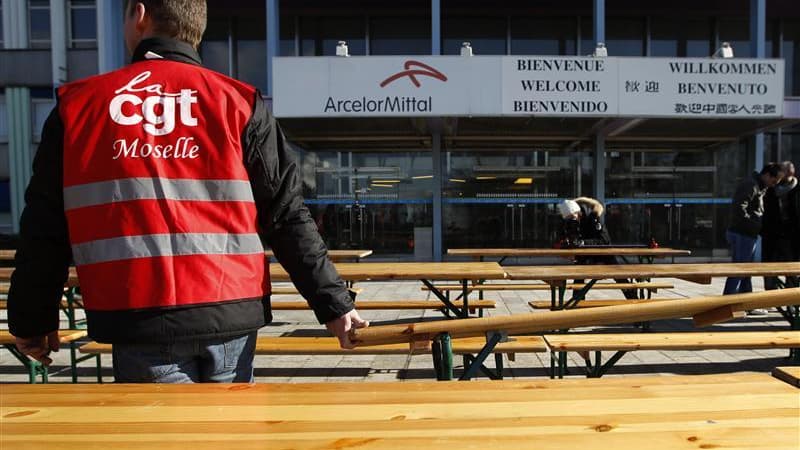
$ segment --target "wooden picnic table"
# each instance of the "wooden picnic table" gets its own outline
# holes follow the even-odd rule
[[[562,265],[548,266],[522,266],[505,268],[509,279],[516,280],[539,280],[554,284],[566,284],[567,280],[574,279],[589,279],[593,280],[629,278],[675,278],[702,284],[710,284],[712,278],[723,277],[770,276],[800,275],[800,262],[780,262],[778,263],[704,263],[682,264],[635,264],[613,265],[575,265],[566,267]]]
[[[474,263],[440,263],[422,262],[420,263],[337,263],[336,267],[342,279],[346,281],[389,280],[419,280],[426,284],[448,309],[459,317],[467,317],[469,313],[469,307],[467,294],[469,282],[475,280],[497,280],[505,278],[505,270],[498,264],[494,262]],[[433,286],[432,280],[459,281],[464,288],[462,300],[462,308],[457,307],[441,292]],[[287,273],[279,263],[271,263],[270,268],[270,276],[272,282],[286,282],[291,281]],[[75,268],[71,266],[67,287],[78,287],[79,285]],[[9,281],[14,268],[0,268],[0,282]]]
[[[0,385],[3,402],[0,408],[0,446],[10,449],[89,450],[184,450],[216,450],[225,445],[241,450],[346,448],[371,449],[411,448],[416,449],[468,448],[495,449],[535,448],[543,450],[572,448],[595,449],[800,448],[798,389],[767,374],[739,374],[589,379],[510,381],[371,383],[161,384]]]
[[[778,263],[732,263],[680,264],[635,264],[613,265],[576,265],[567,267],[561,266],[528,266],[506,267],[508,278],[514,280],[541,280],[551,285],[551,297],[552,309],[562,309],[576,306],[596,282],[603,279],[629,279],[675,278],[702,284],[710,284],[713,278],[726,277],[781,276],[800,275],[800,262],[780,262]],[[569,300],[565,301],[566,286],[568,280],[588,280],[583,288],[575,291]],[[800,313],[797,308],[778,309],[790,324],[797,324]]]
[[[637,257],[640,262],[652,262],[654,258],[661,258],[691,255],[691,251],[668,248],[626,247],[586,247],[566,249],[542,248],[497,248],[475,249],[448,249],[446,254],[454,256],[467,256],[480,261],[487,257],[493,257],[500,258],[500,265],[507,257],[531,257],[535,258],[552,257],[562,257],[567,258],[597,256]]]
[[[372,250],[360,249],[346,249],[344,250],[328,250],[328,255],[332,262],[358,262],[362,259],[374,254]],[[266,250],[264,255],[274,260],[275,258],[272,250]]]
[[[496,262],[468,262],[464,263],[442,262],[409,262],[407,263],[337,263],[336,267],[342,279],[349,282],[362,281],[411,280],[420,280],[444,304],[447,309],[458,317],[468,317],[469,311],[468,295],[470,281],[489,280],[500,280],[506,277],[505,270]],[[459,281],[462,286],[462,294],[456,300],[462,300],[462,308],[457,308],[446,294],[442,292],[433,284],[433,280],[440,281]],[[276,281],[291,281],[288,275],[280,264],[270,264],[271,280]]]
[[[328,254],[330,259],[335,262],[346,261],[355,261],[357,262],[373,254],[373,250],[358,249],[347,250],[328,250]],[[0,261],[8,261],[14,259],[16,251],[14,250],[0,250]],[[265,255],[271,258],[274,258],[274,253],[270,250],[265,251]]]

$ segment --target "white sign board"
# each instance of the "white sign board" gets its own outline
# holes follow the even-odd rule
[[[437,57],[414,57],[337,57],[315,58],[276,58],[274,73],[274,112],[279,117],[445,116],[477,114],[499,114],[498,98],[501,85],[495,81],[500,78],[500,66],[487,58]]]
[[[606,58],[565,57],[502,57],[502,110],[505,115],[578,116],[603,116],[616,115],[618,111],[617,80],[617,63]]]
[[[784,64],[782,60],[770,59],[655,58],[510,56],[373,56],[369,57],[284,57],[275,59],[273,111],[277,117],[501,116],[512,115],[555,117],[647,117],[702,118],[783,117]]]
[[[644,117],[718,118],[735,117],[781,117],[783,112],[784,94],[784,64],[783,60],[686,58],[619,58],[619,83],[620,115]]]

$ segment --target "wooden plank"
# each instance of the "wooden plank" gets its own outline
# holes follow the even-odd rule
[[[351,260],[359,260],[367,257],[373,254],[373,250],[363,249],[348,249],[346,250],[328,250],[328,255],[331,260],[335,262]],[[5,261],[14,260],[16,251],[14,250],[0,250],[0,261]],[[268,250],[264,252],[267,257],[274,258],[274,253],[270,250]]]
[[[779,379],[784,381],[788,383],[793,386],[800,388],[800,366],[789,366],[785,367],[777,367],[772,371],[772,375]]]
[[[328,250],[328,255],[332,262],[342,262],[363,259],[373,254],[373,250],[361,249],[347,249],[345,250]],[[272,250],[265,251],[265,255],[270,258],[274,258],[274,254]]]
[[[646,248],[604,247],[602,248],[586,248],[564,249],[540,248],[529,249],[507,248],[473,249],[448,249],[446,254],[454,256],[483,257],[560,257],[593,256],[639,256],[659,258],[691,255],[691,251],[671,248]]]
[[[68,343],[82,338],[87,336],[87,330],[59,330],[59,341],[62,343]],[[13,344],[15,343],[15,337],[7,330],[0,330],[0,345]]]
[[[577,304],[574,308],[591,308],[613,306],[637,304],[644,304],[656,302],[669,301],[674,299],[587,299]],[[541,301],[531,301],[527,303],[534,309],[551,309],[551,301],[547,300],[543,300]]]
[[[468,291],[503,291],[526,290],[550,290],[550,285],[541,283],[513,284],[485,283],[481,284],[469,285]],[[613,283],[601,283],[596,283],[591,289],[596,290],[627,289],[671,289],[675,287],[672,283],[662,282]],[[441,291],[460,291],[464,288],[459,285],[445,284],[447,285],[435,285]],[[566,289],[581,289],[587,285],[583,283],[570,283],[566,285]],[[424,292],[431,290],[426,285],[421,288]]]
[[[337,339],[333,337],[294,337],[290,336],[274,337],[268,337],[260,336],[257,341],[255,352],[259,355],[357,355],[361,354],[378,355],[400,355],[430,353],[430,346],[417,347],[411,350],[408,344],[394,344],[370,347],[363,347],[350,350],[341,348]],[[539,353],[546,352],[546,344],[541,336],[520,336],[510,337],[508,342],[498,344],[495,348],[494,353]],[[482,338],[453,339],[452,344],[453,352],[457,354],[474,354],[479,352],[487,341]],[[80,352],[90,354],[106,354],[111,352],[112,345],[92,342],[86,344],[80,348]]]
[[[438,310],[445,308],[444,304],[438,301],[422,300],[400,300],[384,301],[380,300],[378,301],[356,301],[356,308],[359,310]],[[271,301],[272,310],[278,311],[283,310],[306,310],[310,309],[307,302],[303,301]],[[469,309],[480,309],[495,308],[495,302],[491,300],[472,300],[468,302]],[[457,302],[452,302],[456,308],[463,308],[463,302],[459,301]]]
[[[743,311],[735,311],[731,305],[727,305],[725,306],[697,314],[693,318],[693,323],[694,327],[699,328],[706,327],[715,324],[745,317],[747,312]]]
[[[494,262],[482,263],[338,263],[336,267],[342,279],[349,281],[380,280],[419,280],[423,279],[432,280],[497,280],[506,278],[505,271],[500,265]],[[274,263],[270,265],[271,280],[275,282],[291,282],[289,276],[280,264]],[[8,282],[14,269],[10,268],[0,268],[0,282]],[[68,285],[72,287],[78,286],[78,280],[75,268],[71,266]]]
[[[724,332],[689,332],[667,333],[641,333],[605,334],[601,333],[585,334],[562,334],[544,335],[548,345],[553,351],[624,351],[647,350],[693,350],[716,349],[759,349],[792,348],[800,347],[800,331],[726,331]]]
[[[534,313],[466,319],[455,321],[435,321],[393,325],[375,326],[351,331],[351,340],[359,345],[371,345],[404,342],[417,339],[431,339],[437,335],[446,332],[453,337],[465,337],[480,336],[487,332],[501,330],[513,334],[536,333],[568,328],[648,321],[690,316],[727,305],[734,305],[734,311],[789,305],[800,303],[800,288],[793,288],[753,293],[685,299],[676,299],[671,301],[571,310],[551,311],[546,314]]]
[[[299,295],[299,293],[294,286],[271,286],[271,295]],[[356,294],[359,294],[363,292],[363,288],[349,288],[348,290]]]
[[[414,263],[366,263],[337,263],[336,267],[342,279],[350,281],[379,280],[419,280],[423,279],[432,280],[474,280],[505,279],[505,270],[498,263],[434,263],[430,262]],[[279,264],[270,264],[271,279],[275,281],[289,281],[288,275]]]
[[[578,380],[541,380],[525,382],[415,383],[346,383],[223,385],[137,385],[97,384],[3,385],[3,403],[0,412],[4,424],[0,444],[9,449],[98,449],[133,450],[148,449],[218,449],[222,444],[240,449],[341,448],[392,449],[399,448],[438,449],[451,447],[491,449],[535,448],[636,449],[657,447],[682,449],[715,448],[797,448],[800,443],[796,389],[765,374],[741,374],[722,376],[625,377],[620,379]]]
[[[517,266],[505,268],[509,278],[513,280],[540,280],[544,281],[553,280],[560,281],[574,279],[608,279],[631,278],[675,278],[693,280],[709,280],[713,278],[736,276],[773,276],[800,275],[800,262],[783,262],[779,263],[720,263],[698,264],[637,264],[615,265],[586,265],[562,266]]]

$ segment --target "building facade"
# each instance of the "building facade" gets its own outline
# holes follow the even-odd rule
[[[693,249],[695,257],[706,259],[727,256],[725,239],[731,196],[737,183],[766,161],[792,160],[800,164],[800,6],[793,0],[677,1],[662,4],[621,0],[511,0],[490,2],[469,0],[410,0],[402,2],[297,0],[209,1],[209,24],[200,51],[206,66],[256,85],[269,100],[276,100],[276,112],[302,166],[305,198],[330,248],[368,248],[384,258],[441,260],[448,247],[550,247],[558,235],[559,221],[554,205],[561,199],[588,195],[603,200],[608,208],[606,221],[615,244],[640,244],[653,238],[662,245]],[[367,58],[401,62],[437,55],[460,55],[467,41],[475,58],[494,56],[585,57],[604,44],[609,58],[709,58],[728,42],[736,58],[770,58],[783,60],[781,115],[755,118],[656,118],[646,115],[580,114],[561,117],[536,114],[416,114],[413,108],[398,116],[364,113],[281,117],[279,103],[293,100],[281,95],[276,66],[293,64],[286,58],[334,58],[343,40],[354,68]],[[121,0],[1,0],[2,36],[0,55],[0,209],[7,231],[13,232],[42,124],[54,103],[53,88],[64,82],[121,66],[127,58],[121,42]]]

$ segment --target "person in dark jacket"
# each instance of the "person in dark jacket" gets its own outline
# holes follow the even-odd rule
[[[795,231],[790,234],[790,238],[792,250],[792,261],[800,261],[800,180],[797,186],[787,194],[787,201],[789,217],[789,225],[791,230]]]
[[[739,184],[732,199],[730,226],[726,233],[726,237],[731,249],[732,262],[754,262],[757,239],[762,229],[762,217],[764,213],[764,205],[763,200],[767,189],[779,183],[783,176],[782,167],[776,163],[768,163],[760,172],[756,172]],[[723,294],[726,295],[740,293],[752,292],[751,277],[732,277],[727,279]]]
[[[797,214],[792,203],[793,197],[788,194],[796,191],[798,187],[798,180],[795,176],[795,168],[792,162],[786,161],[780,164],[785,175],[780,183],[768,189],[765,193],[761,235],[762,239],[762,262],[783,262],[796,261],[793,242],[800,237],[800,225],[797,220]],[[765,289],[770,290],[777,288],[778,277],[764,277]],[[786,282],[787,287],[797,287],[797,277],[787,277]]]
[[[577,248],[589,246],[607,246],[611,244],[610,236],[602,221],[602,217],[605,211],[604,206],[598,200],[587,197],[580,197],[573,200],[565,200],[558,204],[558,209],[563,220],[560,244],[561,248]],[[577,264],[620,264],[616,256],[581,256],[575,258]],[[637,299],[636,290],[624,289],[623,293],[627,299]],[[616,283],[628,283],[631,281],[624,279],[616,279]],[[582,283],[582,280],[575,280],[576,283]]]
[[[151,291],[153,297],[170,296],[156,307],[135,308],[113,299],[100,299],[101,306],[119,305],[123,308],[91,308],[86,304],[89,337],[112,344],[116,382],[252,382],[256,331],[271,320],[268,279],[258,272],[241,276],[242,268],[264,268],[263,248],[258,240],[268,244],[316,315],[339,340],[342,347],[353,347],[347,335],[351,328],[369,326],[356,312],[350,294],[327,255],[327,250],[301,197],[301,177],[281,130],[256,89],[201,68],[197,49],[206,25],[206,0],[129,0],[125,2],[124,35],[133,65],[149,68],[116,92],[109,116],[108,100],[116,88],[90,83],[63,91],[87,96],[92,110],[107,111],[89,120],[62,98],[46,121],[34,163],[20,226],[20,240],[8,300],[9,327],[21,352],[47,365],[50,351],[58,351],[59,306],[73,254],[78,268],[120,264],[132,276],[108,282],[97,276],[81,280],[85,300],[95,285],[118,283],[129,291],[140,283],[161,287],[159,276],[140,276],[147,273],[163,274],[170,288]],[[123,175],[104,183],[79,179],[66,202],[65,171],[65,153],[89,159],[99,153],[99,161]],[[77,221],[75,216],[97,208],[112,219],[121,211],[141,213],[145,204],[158,206],[143,223],[132,216],[120,219],[123,223]],[[145,146],[137,157],[135,147],[113,155],[118,143],[102,140],[111,133],[142,137],[151,158],[145,160]],[[172,227],[166,231],[134,232],[78,244],[69,240],[72,234],[105,234],[124,227],[135,230],[144,226]],[[65,138],[88,129],[95,129],[99,146],[88,149]],[[182,149],[167,135],[180,119],[182,133],[204,139],[202,147],[185,144],[194,137],[177,137]],[[190,85],[196,79],[203,83],[217,83],[219,102],[196,97],[197,92],[207,93],[209,84]],[[193,288],[196,282],[212,288],[188,296],[176,288],[179,284]],[[224,124],[202,122],[220,112],[236,111]],[[181,261],[200,261],[193,267],[212,267],[214,272],[180,270]],[[159,178],[124,178],[126,174],[145,167]],[[243,176],[245,181],[213,179],[223,169]],[[165,179],[163,173],[178,173],[196,173],[199,179]],[[255,229],[258,235],[230,234],[217,229]],[[167,263],[167,270],[146,272],[134,267],[151,267]],[[255,298],[230,297],[230,293],[258,293]],[[127,68],[97,77],[113,80]],[[240,135],[211,132],[221,128],[241,131]],[[256,223],[234,223],[240,217],[252,217]],[[101,187],[110,183],[122,188],[110,192]],[[216,160],[224,161],[227,167],[211,166]],[[87,89],[96,89],[96,104]],[[178,72],[181,81],[168,85]],[[161,112],[155,109],[154,100],[162,104]],[[191,296],[204,295],[203,304]],[[136,247],[141,240],[153,245]],[[163,76],[162,86],[152,80]],[[147,291],[135,299],[148,299]],[[190,227],[207,227],[196,233]],[[136,196],[145,190],[150,197]],[[227,212],[246,211],[238,216]]]

